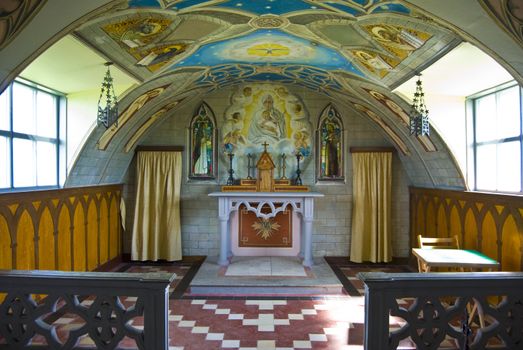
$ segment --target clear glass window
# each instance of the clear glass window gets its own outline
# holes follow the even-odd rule
[[[36,143],[35,141],[15,138],[13,141],[13,171],[14,175],[13,177],[14,187],[31,187],[36,186],[36,169],[35,165]]]
[[[510,87],[472,99],[474,105],[472,126],[474,131],[472,147],[474,154],[474,189],[479,190],[509,192],[522,192],[523,188],[522,169],[522,142],[523,138],[522,131],[521,88],[518,84]]]
[[[35,134],[36,129],[35,120],[35,98],[34,89],[28,86],[14,82],[13,89],[13,104],[12,108],[13,112],[13,131],[15,132],[27,134]]]
[[[497,145],[497,191],[517,192],[521,191],[521,143],[518,141],[509,142],[501,143]]]
[[[10,89],[8,86],[0,95],[0,130],[9,131],[10,129]]]
[[[11,186],[10,181],[10,161],[9,163],[10,157],[10,145],[9,138],[0,136],[0,166],[0,182],[0,188],[8,188]]]
[[[521,121],[519,101],[519,89],[516,85],[515,87],[501,91],[498,96],[498,110],[497,112],[496,139],[500,139],[519,136],[520,132],[520,127]]]
[[[496,144],[489,144],[487,145],[477,146],[477,154],[476,171],[478,175],[476,183],[476,188],[480,190],[495,190],[497,182],[496,176],[497,172],[496,167],[492,165],[498,164],[497,163],[496,154],[497,156],[496,148]]]
[[[496,121],[494,116],[496,115],[496,106],[495,95],[489,95],[476,101],[475,127],[476,131],[476,142],[481,142],[494,139],[492,131],[496,129]]]
[[[0,189],[5,190],[20,188],[58,186],[58,172],[64,165],[59,157],[60,137],[58,130],[59,120],[59,110],[60,96],[37,88],[22,82],[13,82],[0,96]]]
[[[41,91],[37,91],[36,98],[36,103],[37,107],[36,112],[36,134],[40,136],[52,138],[56,138],[57,134],[57,108],[56,97],[48,93]]]

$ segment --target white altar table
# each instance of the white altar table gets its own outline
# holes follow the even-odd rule
[[[256,216],[264,219],[273,218],[279,213],[284,211],[288,206],[292,207],[293,211],[299,214],[301,218],[301,251],[304,266],[309,267],[313,265],[312,252],[312,241],[314,209],[314,198],[324,197],[323,193],[311,192],[214,192],[209,194],[210,197],[218,197],[219,203],[219,207],[218,214],[220,222],[220,254],[218,263],[223,266],[227,266],[232,255],[231,248],[231,238],[230,221],[231,213],[238,210],[242,203],[248,211],[254,212]],[[262,213],[262,208],[269,206],[271,212]]]

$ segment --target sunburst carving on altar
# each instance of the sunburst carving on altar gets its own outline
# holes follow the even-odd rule
[[[255,213],[248,210],[245,206],[241,206],[239,210],[239,235],[238,239],[239,247],[259,247],[290,248],[293,242],[292,237],[293,230],[292,225],[292,210],[290,207],[280,213],[274,217],[270,218],[263,218],[257,217]]]

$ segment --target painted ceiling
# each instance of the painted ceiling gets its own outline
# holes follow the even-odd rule
[[[377,91],[395,104],[398,99],[390,91],[461,42],[459,36],[401,0],[238,0],[233,1],[219,0],[131,0],[102,17],[84,24],[73,34],[143,83],[128,95],[136,97],[170,81],[184,80],[172,88],[166,88],[170,97],[161,99],[164,105],[180,100],[183,96],[195,91],[205,93],[228,86],[254,82],[272,82],[305,87],[322,93],[334,99],[342,99],[357,112],[371,119],[388,134],[387,129],[401,128],[404,133],[409,129],[403,122],[397,125],[375,118],[371,108],[382,109],[379,101],[369,94],[369,90]],[[426,150],[434,148],[430,145],[422,144]],[[389,119],[395,120],[392,112]],[[131,97],[128,104],[134,101]]]
[[[107,18],[88,23],[76,31],[76,35],[115,62],[123,66],[134,76],[145,81],[167,71],[174,71],[189,67],[204,69],[227,65],[243,65],[281,67],[299,65],[315,68],[335,76],[337,72],[368,80],[384,86],[391,86],[409,77],[418,65],[444,51],[451,45],[457,45],[456,36],[447,30],[437,26],[421,14],[396,1],[364,0],[305,1],[301,0],[198,1],[194,0],[129,0],[127,8],[108,14]],[[277,69],[274,73],[289,78],[284,69]]]

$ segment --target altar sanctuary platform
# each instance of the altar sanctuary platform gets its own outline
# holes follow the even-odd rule
[[[189,296],[212,296],[267,295],[304,296],[332,294],[343,295],[343,286],[330,267],[323,258],[314,259],[314,264],[310,267],[304,267],[299,259],[295,257],[233,257],[229,266],[219,266],[217,257],[207,257],[190,284],[188,290]]]

